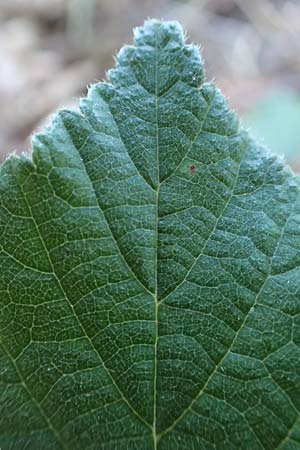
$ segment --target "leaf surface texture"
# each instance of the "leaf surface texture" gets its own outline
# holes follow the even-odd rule
[[[181,27],[176,23],[151,20],[135,31],[134,45],[124,47],[118,54],[116,67],[108,73],[108,81],[91,86],[87,97],[81,101],[81,113],[63,111],[57,114],[50,128],[34,137],[32,158],[11,156],[0,168],[0,448],[8,450],[300,450],[300,181],[275,157],[259,145],[244,131],[219,90],[205,79],[202,61],[197,47],[185,43]]]

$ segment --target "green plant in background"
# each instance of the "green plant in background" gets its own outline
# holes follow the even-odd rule
[[[135,32],[134,46],[124,46],[118,55],[116,68],[108,72],[109,82],[94,85],[81,103],[81,114],[65,111],[59,113],[48,130],[34,137],[32,158],[11,156],[1,167],[0,180],[0,320],[1,356],[0,445],[2,449],[59,450],[191,450],[295,450],[300,448],[300,181],[273,156],[260,147],[242,130],[218,89],[205,81],[202,62],[197,47],[185,44],[181,27],[175,22],[149,21]]]
[[[247,126],[257,139],[263,142],[268,146],[281,155],[284,153],[287,159],[296,169],[300,170],[300,138],[299,134],[300,122],[300,97],[295,95],[292,91],[282,90],[273,90],[266,95],[244,118],[243,123]]]

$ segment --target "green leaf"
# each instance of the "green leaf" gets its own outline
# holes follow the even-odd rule
[[[107,74],[110,81],[91,86],[88,97],[81,102],[81,114],[65,111],[59,113],[48,130],[34,137],[32,158],[11,156],[0,168],[0,446],[2,450],[294,450],[300,449],[300,182],[278,159],[259,146],[242,130],[219,90],[213,84],[205,82],[202,62],[197,48],[184,43],[183,33],[178,23],[149,21],[135,32],[134,46],[125,46],[118,55],[116,68]]]

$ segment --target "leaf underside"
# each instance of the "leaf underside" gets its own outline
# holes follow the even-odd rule
[[[182,29],[177,23],[151,20],[135,31],[134,45],[121,48],[115,68],[108,73],[108,81],[94,85],[81,103],[81,113],[59,111],[50,128],[34,137],[32,158],[11,156],[0,168],[0,445],[2,450],[300,450],[300,181],[275,157],[262,148],[242,129],[219,90],[205,79],[200,53],[195,46],[185,44]]]

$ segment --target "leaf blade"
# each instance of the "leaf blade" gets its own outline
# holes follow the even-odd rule
[[[173,22],[149,21],[136,31],[134,46],[127,46],[119,53],[116,68],[109,72],[110,83],[94,85],[81,104],[81,114],[62,112],[55,119],[52,128],[34,139],[33,160],[11,158],[1,167],[0,186],[1,268],[1,341],[7,350],[4,356],[4,394],[8,407],[9,427],[0,421],[0,444],[38,449],[41,441],[45,449],[72,448],[169,450],[174,448],[221,449],[276,449],[295,439],[300,407],[299,293],[300,183],[279,161],[257,145],[239,126],[222,95],[213,85],[204,81],[203,65],[197,48],[185,44],[181,27]],[[36,421],[27,426],[22,418],[27,413],[25,390],[33,392],[30,407]],[[13,396],[22,391],[22,409],[16,413]],[[19,374],[23,380],[19,391],[14,386]],[[287,360],[288,372],[280,362],[284,356]]]

